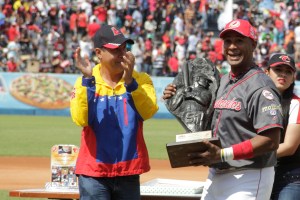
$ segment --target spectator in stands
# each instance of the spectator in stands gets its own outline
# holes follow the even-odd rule
[[[86,33],[85,35],[83,35],[81,39],[79,41],[79,46],[81,50],[81,56],[83,57],[88,56],[86,57],[91,58],[92,54],[93,44],[92,46],[92,41],[88,36]]]
[[[30,40],[29,36],[28,31],[27,29],[22,29],[20,33],[20,41],[19,39],[20,46],[20,53],[24,55],[29,54],[30,54]]]
[[[97,24],[97,19],[96,17],[92,19],[92,22],[87,25],[87,33],[90,38],[91,40],[95,34],[96,33],[98,29],[100,29],[101,26],[98,22]]]
[[[190,29],[195,26],[195,20],[196,14],[194,6],[196,6],[192,3],[190,3],[186,8],[184,11],[184,14],[185,26],[189,28]]]
[[[178,68],[179,66],[176,52],[174,52],[172,56],[169,59],[167,65],[168,63],[169,72],[170,70],[170,75],[171,77],[175,77],[178,73]]]
[[[100,5],[95,7],[94,9],[94,13],[98,19],[100,24],[106,23],[107,19],[107,9],[106,9],[104,4],[100,4]]]
[[[136,41],[135,39],[135,44],[132,45],[131,50],[132,53],[135,57],[135,64],[134,69],[139,72],[142,72],[143,56],[144,52],[143,45],[141,40],[137,39]]]
[[[153,19],[153,15],[149,15],[148,17],[147,15],[147,19],[144,24],[145,35],[149,38],[155,39],[155,33],[157,26],[156,20],[155,22]]]
[[[179,67],[179,71],[181,70],[183,66],[185,61],[186,61],[186,50],[185,45],[186,41],[184,37],[178,37],[177,40],[175,50],[176,54],[177,52],[177,56]]]
[[[54,6],[52,6],[48,12],[48,18],[51,26],[56,26],[58,25],[58,21],[57,8]]]
[[[150,74],[151,74],[152,68],[152,50],[150,49],[146,49],[143,55],[143,60],[142,71],[147,73]]]
[[[6,19],[5,15],[4,15],[2,10],[2,6],[0,6],[0,29],[2,29],[4,27],[5,23],[5,19]]]
[[[20,36],[19,27],[18,27],[16,22],[12,22],[9,27],[7,31],[7,35],[8,41],[17,41],[15,40],[19,39]]]
[[[177,14],[176,14],[173,22],[174,24],[175,30],[175,34],[176,36],[180,36],[184,34],[185,25],[184,23],[183,14],[181,12],[177,12]]]
[[[142,27],[143,23],[143,15],[140,10],[141,9],[138,8],[134,9],[134,10],[132,14],[132,17],[135,22],[136,26],[141,27]]]
[[[17,39],[14,41],[9,41],[7,47],[6,47],[8,52],[7,53],[7,59],[11,59],[9,58],[13,57],[17,60],[14,61],[18,62],[18,58],[20,58],[20,44],[19,44]]]
[[[134,30],[136,26],[136,25],[135,21],[134,21],[132,16],[128,14],[125,16],[124,26],[126,30],[128,30],[129,33],[132,33]]]
[[[197,45],[199,41],[200,43],[200,38],[198,37],[197,36],[195,32],[196,31],[191,31],[188,35],[187,44],[188,42],[187,48],[187,52],[188,56],[192,54],[196,54],[197,49]]]
[[[276,33],[274,40],[275,38],[274,42],[280,45],[283,45],[284,41],[284,37],[285,31],[284,21],[281,19],[279,15],[278,14],[275,18],[274,22],[276,30],[277,30],[277,35]]]
[[[158,1],[156,4],[156,9],[154,14],[153,15],[155,21],[157,25],[156,33],[158,37],[159,37],[164,34],[164,33],[166,30],[166,21],[167,13],[166,9],[167,5],[165,1]]]
[[[194,54],[189,37],[194,37],[193,32],[198,31],[196,36],[203,41],[207,32],[211,29],[216,32],[216,21],[225,4],[225,1],[217,0],[212,1],[192,0],[164,0],[160,1],[154,0],[99,0],[82,0],[77,4],[73,1],[68,5],[64,0],[56,4],[43,0],[35,0],[31,2],[20,0],[15,1],[7,0],[1,0],[3,1],[0,11],[0,34],[6,34],[9,40],[14,40],[15,37],[20,38],[20,34],[26,26],[27,28],[30,40],[28,43],[31,51],[36,51],[31,55],[36,59],[42,55],[37,43],[46,43],[50,47],[44,51],[52,52],[54,41],[40,41],[34,40],[38,37],[44,40],[49,37],[53,37],[52,28],[64,39],[64,43],[68,44],[74,35],[79,41],[87,30],[88,22],[92,22],[96,16],[96,24],[111,24],[123,29],[128,36],[134,39],[138,37],[143,39],[146,46],[149,44],[148,38],[151,38],[152,45],[161,43],[162,36],[167,34],[169,38],[168,44],[164,41],[162,49],[165,52],[167,46],[171,47],[166,53],[174,53],[177,41],[176,38],[182,36],[186,38],[185,46],[188,48],[184,58],[188,58],[190,50]],[[286,6],[291,4],[285,4],[275,1],[274,4],[274,11],[266,10],[262,13],[263,8],[256,6],[259,4],[255,1],[251,3],[250,8],[245,7],[246,4],[241,5],[233,4],[233,18],[249,18],[259,27],[260,37],[258,44],[265,52],[266,48],[261,44],[266,43],[262,39],[269,35],[271,43],[276,43],[278,48],[282,51],[286,52],[287,39],[282,45],[282,33],[286,39],[294,34],[296,46],[295,51],[295,59],[297,63],[300,59],[300,50],[298,51],[297,27],[299,23],[298,14],[298,8],[294,6]],[[196,56],[201,57],[207,54],[207,50],[199,48],[201,44],[197,43]],[[271,51],[266,51],[265,55],[256,54],[255,59],[261,62],[264,58],[268,57]],[[215,47],[218,61],[225,62],[218,48]],[[131,16],[131,22],[124,25],[126,15]],[[29,28],[37,28],[41,29],[41,33],[36,33]],[[215,36],[212,36],[211,45],[215,46]],[[69,51],[66,47],[63,54],[67,56]],[[50,52],[48,59],[50,63],[52,53]],[[152,21],[147,19],[148,16],[153,16]],[[11,25],[14,21],[16,24],[16,29]],[[82,27],[78,36],[78,26]],[[24,42],[18,41],[24,48]],[[276,30],[284,30],[283,33]],[[85,14],[83,18],[81,12]],[[149,50],[145,47],[144,51]]]
[[[158,47],[154,49],[152,54],[153,54],[152,60],[153,60],[151,75],[154,76],[164,76],[166,62],[165,57],[163,53],[159,47]]]
[[[62,73],[63,71],[63,70],[60,66],[61,63],[63,59],[59,51],[54,51],[52,56],[51,65],[52,65],[51,69],[52,67],[51,71],[55,73]]]
[[[88,22],[88,17],[85,12],[85,11],[81,9],[78,16],[77,21],[77,27],[79,38],[83,37],[83,35],[86,35],[86,30]]]
[[[117,24],[117,16],[116,7],[113,3],[112,5],[111,3],[110,8],[107,12],[107,24],[109,25],[116,26]]]
[[[59,15],[58,22],[58,32],[64,39],[65,40],[66,35],[69,30],[69,22],[66,18],[64,13],[62,13]]]
[[[77,22],[78,24],[77,19],[78,21],[79,10],[76,11],[72,10],[71,11],[69,22],[69,28],[72,34],[72,36],[77,35]]]
[[[296,62],[300,61],[300,20],[299,17],[296,23],[296,26],[294,30],[295,38],[295,48],[296,46],[295,53],[295,60]]]
[[[41,13],[42,16],[46,16],[50,8],[49,4],[48,4],[47,0],[35,0],[35,5],[40,13]]]
[[[16,72],[20,71],[18,69],[18,64],[15,59],[14,57],[10,57],[7,62],[7,72]]]
[[[287,55],[294,59],[295,57],[295,38],[293,37],[291,37],[286,46],[285,50]]]

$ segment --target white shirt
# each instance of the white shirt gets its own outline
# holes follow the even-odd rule
[[[135,23],[141,24],[143,21],[143,17],[140,11],[136,10],[135,10],[132,15],[132,18],[137,22]]]
[[[289,113],[289,120],[288,124],[300,124],[300,111],[299,113],[300,105],[299,107],[300,102],[300,98],[297,96],[295,97],[293,97],[293,99],[291,101]]]
[[[188,40],[188,46],[187,50],[190,51],[195,51],[196,53],[197,42],[198,44],[199,39],[196,35],[192,34],[193,35],[189,35]]]
[[[295,37],[295,41],[296,43],[300,43],[300,26],[299,25],[295,27],[294,31]]]
[[[144,27],[147,31],[152,32],[154,32],[157,26],[156,22],[153,20],[151,21],[147,20],[144,25]]]
[[[8,60],[9,59],[12,57],[16,59],[18,58],[18,55],[20,47],[19,43],[17,43],[14,41],[10,41],[7,46],[8,51],[7,56]]]
[[[47,14],[50,9],[50,7],[48,3],[46,2],[48,1],[42,0],[38,0],[35,5],[40,12],[42,16],[47,16]]]
[[[121,10],[126,9],[126,8],[128,1],[126,0],[116,0],[115,2],[116,8],[117,10]]]
[[[80,5],[80,9],[85,10],[85,12],[88,17],[92,15],[92,8],[91,4],[85,1],[81,3],[83,4]]]
[[[85,57],[85,55],[88,55],[89,59],[90,58],[92,51],[93,46],[91,42],[90,41],[86,41],[80,40],[79,43],[79,45],[81,49],[80,55],[81,57]]]
[[[175,29],[178,33],[182,33],[184,29],[184,23],[183,19],[179,18],[181,17],[176,17],[173,22],[175,25]]]
[[[138,63],[142,63],[143,61],[143,53],[144,53],[142,49],[141,49],[137,43],[136,43],[132,45],[131,53],[132,51],[132,53],[135,57],[135,62]]]
[[[115,26],[117,21],[116,14],[116,10],[114,9],[109,9],[107,12],[107,24],[110,25]]]
[[[176,53],[177,51],[177,55],[178,61],[183,61],[183,60],[185,57],[185,47],[183,45],[177,44],[175,50]]]

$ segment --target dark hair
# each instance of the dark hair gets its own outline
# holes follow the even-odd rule
[[[290,86],[290,87],[285,90],[282,95],[281,105],[282,105],[283,123],[283,128],[282,132],[284,136],[287,128],[289,116],[290,104],[294,94],[293,92],[294,90],[295,83],[293,82]],[[285,140],[284,139],[284,137],[281,137],[281,141]]]

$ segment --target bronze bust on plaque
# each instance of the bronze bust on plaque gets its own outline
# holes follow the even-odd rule
[[[185,128],[186,132],[196,132],[201,131],[210,130],[211,121],[213,112],[213,105],[220,80],[219,72],[211,61],[205,58],[196,58],[195,60],[187,60],[181,72],[174,78],[173,83],[176,85],[177,89],[176,93],[171,98],[166,100],[166,106],[169,111],[173,114],[182,125]]]

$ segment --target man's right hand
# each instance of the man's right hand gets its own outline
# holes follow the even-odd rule
[[[88,56],[86,54],[84,58],[82,58],[80,54],[81,50],[80,47],[78,47],[75,52],[75,55],[74,55],[76,63],[76,67],[80,70],[85,78],[91,78],[92,76],[92,68],[90,63],[89,60]]]
[[[176,92],[176,85],[172,84],[171,84],[167,85],[167,86],[164,91],[163,94],[162,98],[165,100],[171,98]]]
[[[221,148],[216,145],[212,143],[207,140],[203,140],[203,145],[206,145],[207,148],[205,152],[193,152],[188,154],[188,155],[190,158],[190,164],[197,166],[199,165],[208,166],[212,165],[213,164],[221,162],[221,158],[220,154]]]

